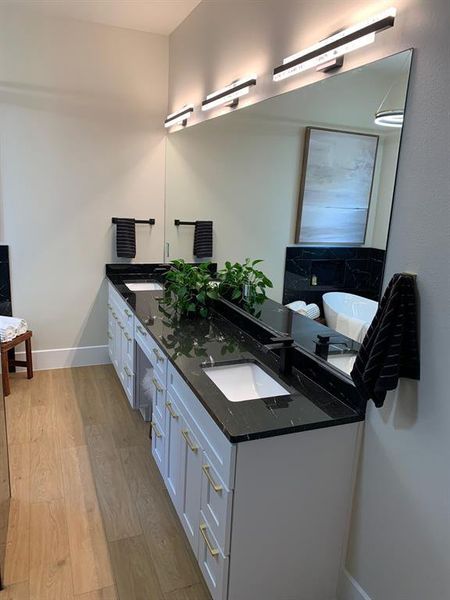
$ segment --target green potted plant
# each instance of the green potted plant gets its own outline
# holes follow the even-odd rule
[[[165,296],[163,302],[173,307],[179,316],[200,317],[206,318],[209,313],[209,307],[210,301],[218,298],[218,291],[217,287],[211,285],[210,262],[206,262],[195,265],[191,265],[180,259],[172,261],[172,268],[166,274]]]
[[[257,304],[261,304],[266,298],[266,288],[272,288],[273,284],[265,275],[262,271],[255,267],[264,261],[259,259],[251,261],[248,257],[244,263],[237,263],[226,262],[224,268],[218,272],[219,288],[219,294],[223,297],[239,304],[243,304],[247,307],[251,307]]]

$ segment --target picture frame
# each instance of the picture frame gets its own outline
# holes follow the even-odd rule
[[[379,135],[346,130],[331,129],[311,126],[306,128],[299,197],[296,230],[294,243],[304,245],[364,245],[371,201],[379,141]]]

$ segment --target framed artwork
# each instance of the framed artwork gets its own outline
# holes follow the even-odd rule
[[[379,137],[375,135],[312,127],[306,129],[295,243],[306,244],[329,244],[364,245],[371,197]]]

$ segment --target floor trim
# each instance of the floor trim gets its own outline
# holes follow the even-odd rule
[[[341,574],[340,580],[338,588],[338,600],[371,600],[370,596],[369,596],[355,579],[351,575],[345,568]]]
[[[107,345],[102,346],[94,346],[40,350],[33,351],[33,366],[35,370],[41,370],[56,369],[85,366],[91,366],[111,363]],[[25,360],[25,352],[17,352],[16,356],[18,360]]]

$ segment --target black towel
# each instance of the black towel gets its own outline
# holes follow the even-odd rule
[[[193,253],[198,258],[209,258],[213,256],[213,221],[196,221],[195,227]]]
[[[415,284],[415,279],[412,275],[404,274],[395,274],[391,280],[381,301],[378,310],[364,339],[355,361],[351,376],[359,392],[366,401],[372,399],[377,407],[382,407],[387,391],[396,389],[400,376],[418,380],[420,375],[420,362],[418,342],[417,306]]]
[[[116,251],[118,257],[133,258],[136,256],[136,243],[135,220],[133,219],[119,218],[116,222]]]

